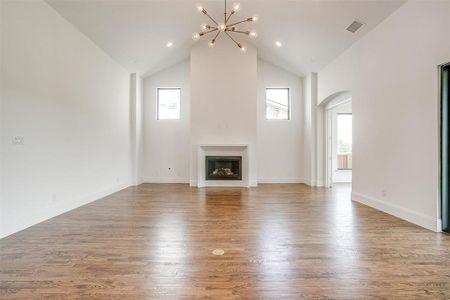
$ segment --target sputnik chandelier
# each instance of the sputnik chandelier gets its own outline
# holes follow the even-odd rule
[[[257,36],[256,32],[252,31],[243,31],[238,29],[237,25],[244,23],[249,23],[257,21],[257,16],[247,18],[238,22],[230,23],[231,17],[237,13],[240,7],[240,4],[234,4],[230,12],[231,13],[227,13],[227,0],[224,0],[225,4],[224,17],[223,22],[218,22],[208,14],[208,12],[200,5],[198,6],[198,10],[209,18],[213,23],[213,25],[203,24],[202,27],[202,31],[193,34],[193,39],[197,40],[206,35],[213,33],[215,35],[209,43],[209,47],[214,47],[218,37],[222,33],[229,37],[237,46],[241,51],[245,52],[246,48],[243,44],[237,41],[234,34],[240,34],[245,35],[251,38],[255,38]]]

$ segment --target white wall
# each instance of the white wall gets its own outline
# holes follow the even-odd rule
[[[303,182],[304,169],[303,162],[304,157],[303,144],[303,124],[302,79],[278,67],[259,59],[257,69],[257,138],[258,160],[258,183],[294,183]],[[265,113],[266,87],[290,87],[291,115],[291,120],[267,120]]]
[[[143,182],[166,182],[185,183],[189,182],[190,139],[190,61],[185,61],[143,80],[144,82],[144,145]],[[156,115],[156,91],[158,87],[177,87],[181,88],[181,113],[180,120],[157,120]]]
[[[207,46],[207,41],[203,41],[194,46],[191,51],[191,142],[192,146],[191,167],[191,180],[195,181],[197,177],[196,168],[197,144],[250,144],[250,184],[256,184],[257,177],[256,134],[257,63],[256,49],[249,47],[246,54],[242,54],[234,43],[224,40],[211,49]]]
[[[1,24],[0,28],[1,50],[0,58],[1,112],[1,159],[0,238],[118,190],[129,185],[131,180],[130,151],[130,129],[129,74],[44,2],[40,1],[7,2],[1,1]],[[12,145],[12,136],[24,137],[24,145]]]
[[[448,38],[450,25],[450,1],[409,1],[319,73],[319,102],[337,91],[350,90],[353,96],[353,125],[354,129],[353,162],[353,199],[362,202],[430,229],[436,230],[439,216],[438,211],[439,156],[438,121],[438,65],[450,61],[450,39]]]

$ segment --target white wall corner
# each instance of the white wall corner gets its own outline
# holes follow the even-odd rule
[[[430,230],[436,232],[440,232],[441,228],[438,219],[429,216],[392,203],[361,194],[357,192],[352,192],[351,200],[365,205],[381,211],[412,223]]]
[[[249,187],[257,187],[258,185],[258,180],[250,180],[249,185]]]
[[[314,187],[314,184],[312,180],[308,179],[305,178],[303,182],[305,184],[312,187],[313,185]]]

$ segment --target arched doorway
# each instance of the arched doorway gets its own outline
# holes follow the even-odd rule
[[[319,155],[322,161],[324,184],[327,187],[332,187],[333,183],[351,183],[352,179],[352,138],[353,134],[352,125],[353,116],[352,111],[352,93],[349,91],[342,91],[333,94],[326,98],[319,106],[318,112],[321,116],[323,120],[323,128],[318,130],[319,137],[322,136],[323,145],[319,145],[323,150],[323,155]]]

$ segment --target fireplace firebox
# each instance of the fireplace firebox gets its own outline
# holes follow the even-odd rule
[[[206,170],[205,174],[206,180],[242,180],[242,156],[206,156]]]

